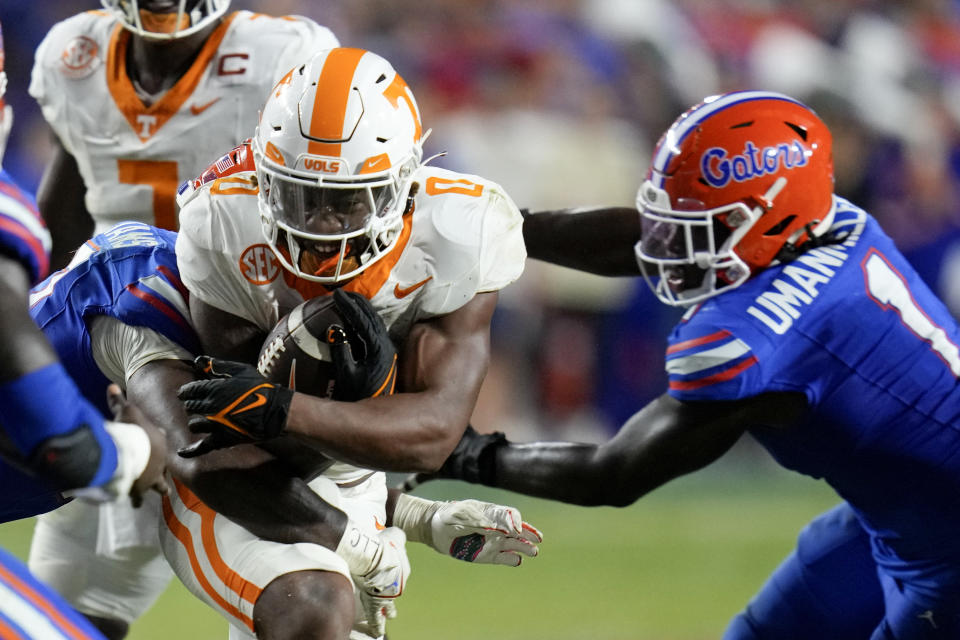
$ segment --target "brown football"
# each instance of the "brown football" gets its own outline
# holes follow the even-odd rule
[[[329,295],[310,299],[302,303],[281,319],[270,333],[262,346],[258,360],[258,371],[270,381],[310,395],[328,398],[333,397],[336,385],[334,366],[327,337],[330,331],[343,331],[343,322],[333,302],[333,297]]]

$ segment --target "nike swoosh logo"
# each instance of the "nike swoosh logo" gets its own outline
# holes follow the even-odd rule
[[[236,415],[256,408],[266,404],[266,397],[260,393],[256,393],[253,401],[248,404],[244,407],[233,412],[232,411],[232,415]]]
[[[385,525],[381,524],[379,520],[375,515],[374,518],[374,523],[376,530],[381,531],[385,530]]]
[[[195,116],[198,116],[209,108],[214,104],[220,100],[220,97],[214,99],[209,102],[202,105],[191,105],[190,108],[191,113]]]
[[[396,285],[394,291],[395,296],[399,299],[407,296],[424,285],[432,279],[432,276],[431,276],[409,287],[401,288],[399,284]]]

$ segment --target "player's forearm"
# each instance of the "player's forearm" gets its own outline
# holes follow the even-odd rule
[[[92,235],[94,227],[93,220],[86,208],[84,200],[86,189],[74,158],[58,144],[54,156],[44,173],[37,191],[37,203],[39,211],[46,222],[51,234],[52,244],[50,266],[51,270],[61,269],[68,264],[74,251]]]
[[[462,408],[462,398],[447,403],[437,396],[427,400],[422,393],[405,393],[368,399],[352,403],[338,402],[300,394],[294,395],[286,425],[286,432],[296,437],[308,439],[331,457],[363,467],[387,471],[432,471],[438,469],[453,449],[467,424],[468,412]]]
[[[194,379],[193,369],[189,364],[177,361],[158,361],[143,367],[128,381],[128,394],[139,406],[146,416],[166,432],[171,454],[168,459],[168,468],[175,479],[192,492],[206,505],[260,537],[282,543],[311,542],[335,549],[346,525],[346,516],[316,495],[303,480],[296,476],[287,462],[256,446],[244,445],[213,452],[199,458],[187,460],[176,455],[176,450],[190,442],[192,436],[186,427],[187,417],[176,397],[178,386]]]
[[[640,216],[636,209],[631,207],[607,207],[557,210],[532,212],[525,216],[523,227],[523,234],[528,257],[579,270],[606,276],[635,276],[640,274],[633,247],[640,238]]]

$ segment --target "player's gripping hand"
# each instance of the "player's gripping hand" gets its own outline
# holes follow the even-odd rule
[[[107,389],[107,403],[118,422],[137,424],[147,435],[150,446],[150,453],[145,466],[130,488],[129,495],[134,507],[140,507],[145,494],[151,490],[164,494],[168,493],[169,487],[164,476],[166,465],[167,446],[164,433],[150,421],[146,417],[133,403],[129,402],[118,385],[110,384]]]
[[[523,556],[534,557],[538,554],[538,545],[542,540],[542,533],[531,525],[523,521],[518,509],[472,499],[447,502],[426,500],[403,493],[397,498],[392,521],[405,532],[409,540],[426,544],[443,554],[468,562],[472,562],[520,566]]]
[[[364,632],[373,637],[384,636],[386,619],[396,617],[396,600],[402,593],[410,573],[410,566],[405,550],[406,535],[398,527],[389,527],[373,535],[367,533],[350,520],[336,552],[346,560],[356,585],[366,621]]]
[[[336,370],[336,385],[334,395],[335,400],[352,401],[382,395],[388,395],[393,392],[397,375],[397,353],[382,320],[367,300],[360,294],[339,289],[333,292],[334,303],[346,326],[343,332],[331,331],[329,338],[333,363]],[[363,349],[355,349],[352,345],[360,345]]]
[[[202,439],[177,451],[183,457],[194,457],[212,450],[243,443],[258,442],[278,436],[284,431],[291,401],[294,392],[285,387],[270,383],[251,365],[201,356],[193,362],[198,371],[209,379],[191,382],[179,387],[178,396],[188,413],[193,414],[188,423],[191,432],[210,434]]]

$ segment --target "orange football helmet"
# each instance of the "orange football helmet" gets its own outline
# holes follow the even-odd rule
[[[656,295],[668,305],[690,305],[737,286],[771,264],[794,258],[805,243],[825,233],[831,225],[834,211],[833,188],[832,137],[827,127],[809,107],[787,96],[771,92],[745,91],[710,97],[681,115],[662,136],[654,152],[652,164],[636,199],[642,220],[642,237],[635,250],[644,275]]]

